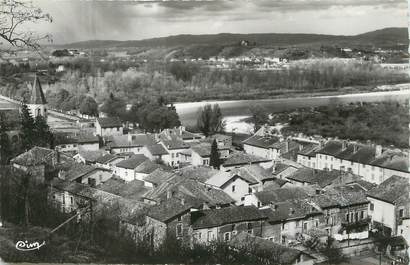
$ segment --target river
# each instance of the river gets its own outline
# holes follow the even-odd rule
[[[218,103],[221,109],[227,124],[226,130],[229,132],[233,129],[237,132],[248,133],[252,126],[241,121],[242,120],[250,115],[249,107],[258,105],[264,107],[271,113],[275,113],[292,110],[303,107],[313,107],[334,104],[361,102],[369,102],[392,101],[404,102],[406,100],[410,99],[410,83],[409,88],[404,90],[360,93],[332,96],[300,97],[273,99],[247,100],[221,101],[207,101],[183,103],[178,103],[174,104],[179,115],[183,125],[187,126],[191,126],[196,124],[198,110],[205,105]]]

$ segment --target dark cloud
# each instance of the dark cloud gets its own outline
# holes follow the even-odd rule
[[[285,31],[304,31],[304,24],[314,23],[307,14],[311,11],[316,20],[321,18],[321,22],[331,21],[335,24],[334,28],[340,28],[342,19],[348,16],[354,17],[357,13],[357,9],[364,10],[365,13],[372,9],[378,12],[383,12],[384,18],[390,18],[387,10],[402,10],[406,4],[406,0],[201,0],[170,0],[164,1],[144,0],[130,1],[118,0],[114,1],[104,0],[54,0],[33,0],[40,3],[42,7],[54,17],[54,22],[51,26],[54,35],[63,42],[92,39],[133,39],[187,33],[215,33],[211,30],[238,32],[249,32],[270,31],[267,22],[271,22],[276,25],[270,32]],[[376,20],[380,26],[379,18],[375,17],[359,23],[368,25],[362,29],[375,29]],[[289,30],[290,25],[281,22],[293,17],[298,23],[292,24],[294,29]],[[398,21],[392,14],[390,25],[386,21],[386,26],[394,26],[393,20]],[[319,26],[315,31],[323,33],[323,27]],[[314,31],[316,25],[312,25]],[[336,9],[338,14],[334,15]]]

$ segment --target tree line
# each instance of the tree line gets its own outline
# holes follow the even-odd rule
[[[320,135],[324,137],[338,137],[342,139],[347,139],[363,141],[369,140],[385,146],[391,145],[401,148],[407,148],[409,136],[408,125],[408,105],[395,102],[367,103],[355,103],[340,105],[335,102],[327,106],[323,106],[311,109],[302,109],[289,113],[278,114],[270,123],[283,122],[287,122],[288,126],[281,130],[284,134],[302,133],[309,135]]]

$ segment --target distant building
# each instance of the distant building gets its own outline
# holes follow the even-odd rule
[[[117,176],[126,181],[131,181],[136,179],[141,180],[143,180],[141,176],[137,174],[137,168],[142,164],[148,159],[147,157],[141,154],[136,154],[138,155],[134,155],[128,159],[122,161],[117,163],[114,167],[114,169],[113,174]],[[152,171],[148,173],[148,174],[152,172],[153,170]]]
[[[374,183],[379,184],[393,175],[401,176],[410,179],[410,173],[408,170],[408,153],[398,150],[383,150],[382,146],[365,145],[356,143],[352,143],[342,140],[332,140],[327,142],[299,151],[297,156],[297,161],[301,164],[308,167],[323,170],[339,170],[349,172],[356,175],[364,177],[365,180]]]
[[[118,117],[106,117],[104,118],[97,118],[95,123],[96,131],[96,135],[103,137],[118,135],[123,135],[123,126],[121,122]]]
[[[399,230],[398,228],[406,218],[410,217],[410,199],[409,195],[410,191],[410,185],[408,179],[397,176],[393,176],[383,182],[377,187],[368,191],[368,200],[370,201],[369,208],[369,214],[371,217],[372,224],[374,228],[387,229],[391,235],[402,235],[407,231],[404,229]]]

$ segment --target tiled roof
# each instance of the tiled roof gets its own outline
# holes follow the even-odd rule
[[[174,137],[170,139],[161,139],[161,141],[168,150],[183,149],[187,149],[191,146],[190,145],[181,140],[177,138]]]
[[[260,209],[260,211],[263,215],[267,217],[269,222],[281,222],[285,220],[296,219],[303,219],[309,216],[321,214],[320,211],[306,201],[299,199],[295,199],[293,200],[289,200],[275,203],[264,208]]]
[[[378,186],[376,188],[372,189],[368,192],[368,196],[374,198],[379,199],[386,202],[393,203],[397,201],[403,196],[409,196],[410,189],[410,185],[408,179],[398,176],[392,176],[383,182]]]
[[[279,260],[274,260],[279,264],[295,264],[297,260],[302,253],[301,251],[296,249],[290,248],[284,246],[262,238],[250,234],[245,232],[241,232],[232,238],[228,243],[234,247],[242,251],[247,250],[252,253],[253,253],[255,249],[259,250],[261,254],[261,258],[265,258],[270,259],[274,258]]]
[[[273,161],[270,159],[264,158],[241,152],[235,152],[228,157],[223,164],[223,166],[233,166],[237,165],[254,164]]]
[[[145,177],[144,180],[145,181],[158,185],[164,182],[170,178],[175,173],[167,171],[161,168],[158,168]]]
[[[378,157],[371,162],[369,163],[372,165],[384,168],[401,171],[404,172],[409,172],[408,155],[404,152],[399,151],[387,150],[379,157]]]
[[[36,146],[26,152],[23,153],[11,160],[12,163],[15,163],[20,165],[29,166],[33,166],[38,165],[44,163],[46,163],[49,159],[54,153],[54,151],[50,149],[39,147]]]
[[[231,173],[233,172],[227,172],[221,171],[217,174],[216,174],[206,181],[206,184],[212,185],[217,187],[221,187],[235,176]]]
[[[99,169],[93,166],[81,164],[79,163],[75,163],[66,171],[65,172],[65,179],[69,181],[74,181],[79,178],[84,176],[96,170],[102,170],[104,169]]]
[[[363,204],[367,204],[368,202],[366,195],[366,193],[361,187],[357,186],[347,185],[343,185],[345,186],[338,186],[333,188],[336,194],[336,197],[341,207],[346,207],[354,205]],[[328,192],[332,193],[332,189]]]
[[[135,155],[134,155],[128,159],[122,161],[116,164],[117,167],[129,169],[134,169],[136,168],[145,161],[149,159],[145,156],[141,154],[137,154]]]
[[[366,191],[368,191],[376,187],[377,185],[374,183],[369,182],[362,179],[356,179],[347,183],[347,185],[358,185],[364,189]]]
[[[118,156],[115,155],[113,154],[107,154],[102,156],[98,158],[97,158],[95,162],[98,163],[103,164],[107,163]]]
[[[204,183],[215,175],[220,173],[220,171],[208,166],[188,166],[180,169],[176,172],[183,178],[186,179],[190,179],[198,181]]]
[[[302,168],[300,169],[299,169],[291,175],[286,177],[288,180],[292,180],[305,183],[312,184],[310,185],[316,184],[323,188],[329,185],[334,181],[339,178],[341,178],[343,173],[339,171],[334,170],[332,171],[320,170],[308,168]]]
[[[97,122],[100,124],[101,128],[109,128],[122,127],[122,123],[118,117],[105,117],[103,118],[97,118]]]
[[[172,198],[165,200],[158,204],[148,209],[147,216],[151,217],[162,222],[166,223],[176,217],[185,213],[193,208],[198,210],[202,206],[202,202],[198,200],[193,197],[189,197],[185,196],[186,197],[182,200],[179,198]]]
[[[97,188],[98,189],[117,195],[128,199],[136,200],[140,200],[143,195],[144,194],[149,190],[148,188],[144,186],[144,182],[143,181],[135,180],[128,182],[125,181],[119,178],[113,177],[108,180],[102,184],[98,185]]]
[[[314,143],[312,143],[304,146],[298,153],[299,154],[311,157],[315,157],[317,152],[319,148],[319,145]]]
[[[155,156],[160,155],[165,155],[169,154],[165,148],[160,144],[153,144],[155,145],[150,145],[146,146],[147,150],[149,151],[151,155]]]
[[[181,140],[191,140],[200,139],[203,137],[202,136],[197,134],[186,131],[185,129],[180,127],[181,128],[168,129],[164,129],[159,135],[160,138],[162,139],[171,138],[175,137],[180,139]]]
[[[244,146],[245,144],[257,147],[266,148],[272,148],[275,143],[279,141],[280,140],[276,137],[268,137],[256,135],[254,135],[243,141]]]
[[[232,204],[235,200],[232,198],[222,190],[213,186],[198,182],[197,180],[189,179],[177,174],[172,175],[174,176],[169,177],[166,181],[162,183],[157,187],[152,190],[147,192],[144,196],[144,198],[155,201],[160,201],[166,198],[169,191],[179,196],[189,196],[194,197],[204,203],[206,203],[210,206],[223,205]]]
[[[233,206],[231,207],[226,207],[224,208],[207,210],[195,212],[193,213],[191,218],[193,230],[194,229],[211,228],[221,226],[227,224],[232,224],[240,222],[255,221],[267,219],[255,206]]]
[[[253,184],[262,183],[264,180],[273,179],[273,178],[272,174],[263,168],[257,165],[247,165],[242,167],[231,170],[232,174],[240,176],[243,179],[251,184]]]
[[[107,154],[104,150],[87,150],[80,147],[78,152],[81,157],[85,159],[86,162],[89,162],[94,163],[101,157]]]
[[[39,80],[37,76],[38,75],[35,75],[33,83],[30,88],[31,95],[30,99],[29,104],[47,104],[42,88]]]
[[[87,135],[83,134],[76,137],[76,142],[80,144],[95,143],[99,143],[99,139],[98,136],[91,135]]]
[[[251,184],[263,183],[261,182],[265,180],[273,179],[272,175],[268,171],[261,167],[257,165],[248,165],[240,168],[236,168],[228,172],[220,172],[214,175],[205,182],[208,184],[213,185],[219,187],[223,187],[227,182],[233,178],[238,177],[242,179]]]
[[[112,140],[110,144],[108,145],[112,148],[131,147],[140,147],[153,145],[156,143],[153,135],[147,134],[139,134],[135,135],[131,135],[133,136],[126,135],[112,136]]]
[[[120,209],[122,215],[131,215],[139,211],[147,206],[145,203],[135,200],[126,199],[122,197],[99,189],[93,188],[88,185],[76,182],[66,181],[56,178],[51,181],[51,186],[59,190],[66,191],[74,195],[80,196],[96,201],[102,205],[113,206]]]
[[[159,164],[155,163],[150,160],[146,160],[140,164],[135,168],[135,172],[140,173],[149,174],[156,170],[157,169],[161,167]]]
[[[342,150],[342,142],[340,141],[328,141],[324,146],[324,147],[319,150],[318,149],[318,153],[335,156]]]
[[[204,157],[210,157],[211,153],[211,144],[205,143],[200,143],[202,144],[198,144],[191,147],[192,151],[198,154],[199,156]]]
[[[283,188],[265,191],[257,192],[253,194],[265,205],[268,204],[272,202],[274,203],[288,201],[288,200],[305,198],[309,196],[311,192],[307,189],[299,187],[293,187],[289,188]]]

